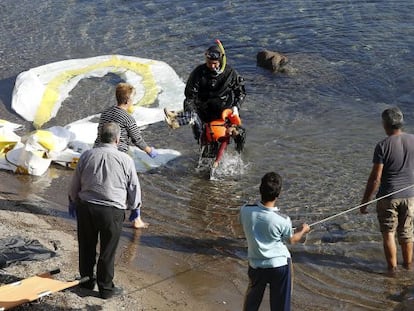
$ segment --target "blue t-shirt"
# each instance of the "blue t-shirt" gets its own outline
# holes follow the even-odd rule
[[[400,133],[402,134],[389,136],[377,144],[373,158],[373,163],[382,164],[384,165],[381,178],[381,184],[377,196],[380,197],[414,184],[414,135],[405,133]],[[405,198],[414,197],[414,188],[410,188],[406,190],[390,196],[389,198]]]
[[[252,205],[244,205],[240,211],[240,219],[246,238],[248,246],[248,257],[249,265],[254,268],[273,268],[287,265],[290,253],[285,243],[293,236],[293,230],[291,221],[289,217],[280,213],[278,207],[268,208],[259,203]]]

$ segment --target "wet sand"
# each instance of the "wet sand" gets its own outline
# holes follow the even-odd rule
[[[117,255],[115,270],[115,284],[124,288],[124,294],[109,300],[99,299],[97,291],[89,291],[76,287],[52,294],[36,302],[23,304],[16,310],[194,310],[241,310],[243,291],[247,283],[223,274],[223,268],[244,265],[244,261],[227,255],[220,249],[191,252],[187,250],[176,250],[156,241],[162,236],[155,226],[145,229],[132,229],[126,221]],[[76,231],[76,224],[73,219],[69,219],[63,203],[56,203],[63,198],[61,194],[53,201],[42,198],[31,191],[27,192],[23,189],[29,177],[14,175],[8,172],[0,172],[1,181],[0,188],[0,233],[2,237],[18,235],[28,239],[38,240],[45,247],[55,251],[58,256],[42,261],[28,261],[10,265],[1,271],[1,280],[2,284],[19,279],[25,278],[60,267],[61,272],[54,277],[63,280],[72,280],[79,276],[78,271]]]
[[[143,211],[144,220],[151,224],[147,229],[134,229],[125,221],[116,259],[114,283],[125,290],[123,295],[107,300],[99,299],[97,291],[89,291],[76,287],[52,294],[36,302],[23,304],[15,310],[157,310],[236,311],[241,310],[245,290],[248,283],[244,239],[210,235],[205,239],[196,236],[197,232],[185,233],[185,230],[172,232],[167,219],[153,217],[160,208],[168,208],[169,204],[151,210],[147,209]],[[75,219],[69,218],[66,208],[66,190],[71,172],[51,167],[45,176],[39,177],[16,175],[10,172],[0,171],[0,236],[5,237],[18,235],[28,239],[38,240],[42,245],[56,252],[57,256],[43,261],[28,261],[15,264],[1,270],[0,283],[4,284],[58,268],[62,271],[55,277],[62,280],[72,280],[78,277],[78,260]],[[291,249],[294,263],[294,289],[292,299],[292,310],[307,310],[311,311],[332,310],[332,304],[344,310],[413,310],[412,272],[400,270],[394,278],[383,274],[383,263],[380,259],[374,267],[370,261],[357,260],[358,255],[348,256],[340,253],[341,243],[325,243],[323,253],[314,248],[315,240],[304,247],[298,245]],[[268,290],[263,300],[260,311],[269,310]],[[316,230],[308,239],[320,239]],[[378,242],[377,253],[382,260],[381,248]],[[348,276],[335,278],[341,270]],[[353,252],[359,253],[356,247]]]

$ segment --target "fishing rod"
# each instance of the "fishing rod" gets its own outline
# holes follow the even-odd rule
[[[337,217],[352,211],[359,208],[370,204],[385,198],[393,195],[394,194],[401,192],[410,188],[414,187],[414,184],[411,185],[406,187],[388,194],[378,198],[374,199],[370,201],[351,208],[347,210],[341,212],[328,217],[313,223],[309,225],[310,227],[320,224],[329,220]]]

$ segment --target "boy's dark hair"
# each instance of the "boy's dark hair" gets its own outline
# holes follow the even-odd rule
[[[267,202],[275,200],[279,195],[282,187],[282,179],[280,175],[274,172],[270,172],[265,174],[262,178],[260,187],[260,191],[262,202]]]

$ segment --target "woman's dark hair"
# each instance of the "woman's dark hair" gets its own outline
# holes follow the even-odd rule
[[[279,195],[282,187],[282,179],[280,175],[274,172],[270,172],[265,174],[262,178],[260,188],[260,192],[262,200],[262,202],[267,202],[275,200]]]

